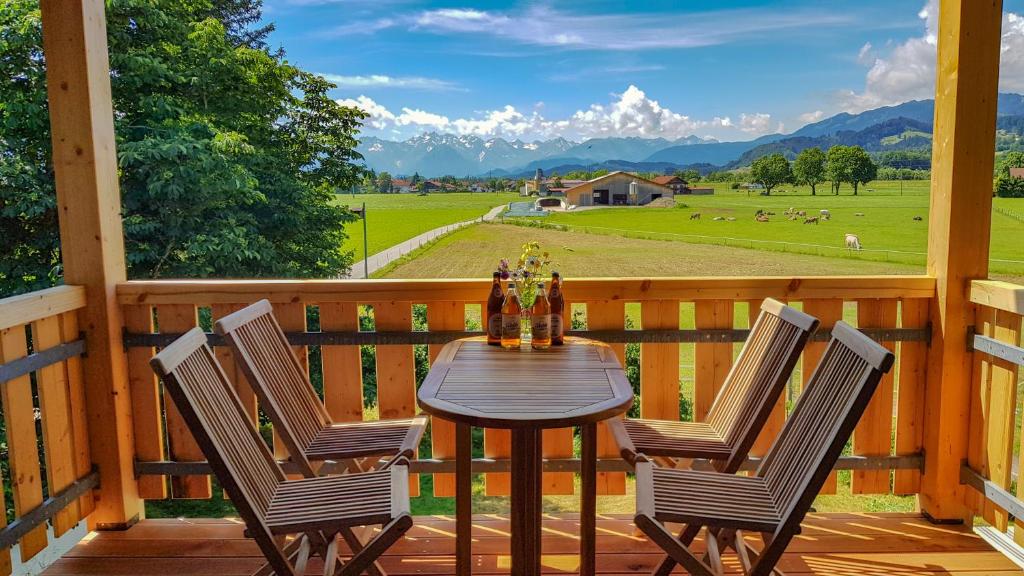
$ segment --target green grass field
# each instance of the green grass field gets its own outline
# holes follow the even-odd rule
[[[336,197],[336,203],[356,208],[365,202],[367,211],[368,253],[371,255],[432,229],[449,224],[469,220],[482,215],[495,206],[508,203],[519,196],[514,193],[453,193],[449,194],[433,194],[421,197],[414,194],[341,194]],[[356,261],[363,258],[363,232],[361,220],[347,224],[345,229],[348,236],[343,248],[354,252]]]
[[[830,194],[827,187],[816,196],[810,196],[809,189],[786,187],[768,197],[718,186],[715,195],[678,197],[676,208],[605,208],[567,213],[555,213],[542,221],[596,234],[673,240],[696,244],[711,244],[826,256],[837,258],[891,262],[923,266],[927,247],[928,207],[927,182],[905,182],[904,194],[900,195],[897,182],[883,182],[866,187],[858,197],[846,190],[839,197]],[[992,225],[991,269],[994,274],[1024,276],[1024,252],[1021,241],[1024,236],[1024,218],[1013,214],[1024,214],[1024,199],[996,199]],[[809,216],[817,216],[822,209],[830,210],[832,219],[815,224],[804,224],[803,219],[789,220],[782,213],[789,208],[806,211]],[[843,246],[846,233],[857,234],[864,250],[852,253]],[[754,214],[759,209],[776,213],[767,223],[754,221]],[[701,213],[700,220],[690,220],[693,213]],[[715,221],[715,217],[736,219]]]

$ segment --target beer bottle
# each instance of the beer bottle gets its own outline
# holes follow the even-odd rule
[[[551,309],[544,283],[542,282],[537,285],[537,295],[531,311],[532,348],[537,349],[545,349],[550,347],[551,343],[551,320],[552,318]]]
[[[522,310],[520,301],[515,286],[515,282],[510,282],[501,309],[501,346],[505,348],[519,348],[521,344],[521,322]]]
[[[500,272],[494,271],[493,276],[491,291],[487,301],[486,310],[485,322],[487,333],[487,343],[491,345],[500,345],[502,333],[502,318],[501,311],[504,297],[500,283]]]
[[[549,298],[551,319],[551,343],[554,345],[562,345],[564,342],[565,323],[564,314],[565,305],[561,285],[561,278],[559,272],[555,271],[552,274],[551,286],[549,294]]]

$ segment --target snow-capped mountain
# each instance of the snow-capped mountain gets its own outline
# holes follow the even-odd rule
[[[481,175],[493,170],[506,170],[548,157],[560,156],[577,144],[562,138],[528,142],[517,139],[510,141],[500,138],[485,139],[470,135],[458,135],[429,132],[398,142],[372,137],[364,137],[358,149],[363,155],[367,166],[377,171],[387,171],[395,175],[409,175],[416,173],[429,177],[449,174],[458,176]]]

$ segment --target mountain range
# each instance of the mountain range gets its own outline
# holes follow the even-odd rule
[[[648,171],[663,171],[692,166],[706,172],[717,167],[732,168],[748,165],[752,160],[769,153],[780,152],[791,158],[805,148],[816,146],[826,148],[836,144],[859,145],[870,151],[918,149],[930,146],[935,101],[920,100],[866,111],[858,114],[842,113],[805,126],[790,134],[771,134],[750,141],[724,142],[692,136],[677,139],[626,137],[596,138],[577,143],[561,137],[530,142],[430,132],[402,141],[392,141],[370,136],[364,137],[357,149],[363,155],[368,168],[405,176],[417,173],[427,178],[445,175],[466,176],[529,176],[539,167],[547,172],[597,168]],[[1019,134],[1024,131],[1024,94],[999,94],[999,129]]]

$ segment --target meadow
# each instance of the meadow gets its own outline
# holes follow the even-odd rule
[[[426,196],[418,196],[414,194],[338,194],[334,203],[355,208],[366,203],[368,254],[372,255],[424,232],[445,225],[468,220],[481,216],[494,207],[519,198],[517,193],[456,193],[444,194],[437,193]],[[346,225],[345,230],[348,237],[343,245],[343,250],[353,251],[356,261],[363,258],[363,233],[362,222],[357,220]]]

